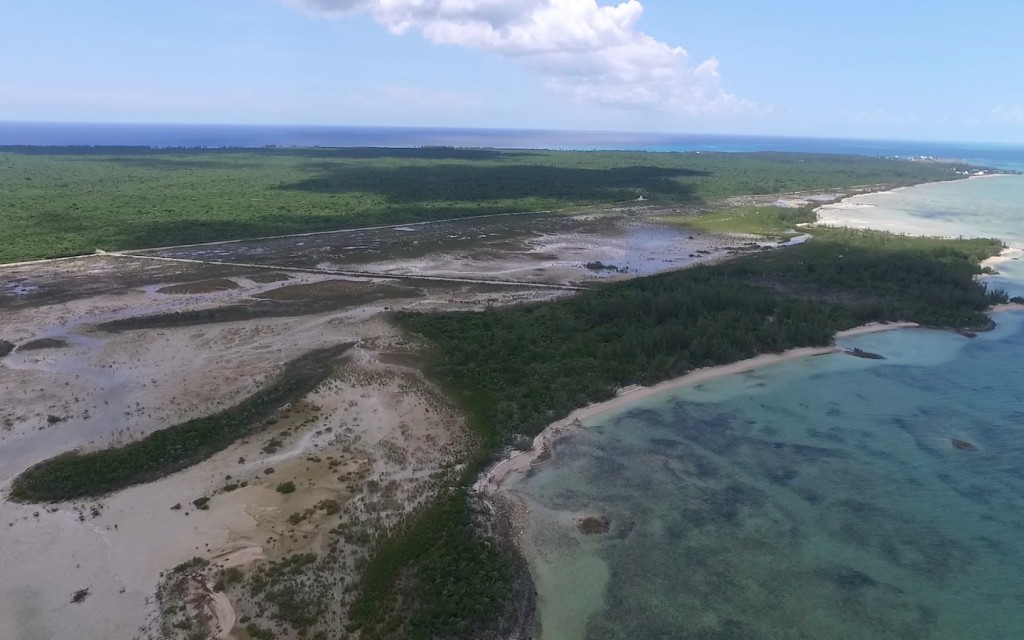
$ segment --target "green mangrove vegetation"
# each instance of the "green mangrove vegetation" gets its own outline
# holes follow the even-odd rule
[[[213,415],[195,419],[156,431],[146,437],[121,446],[86,453],[70,452],[38,463],[17,477],[11,484],[10,499],[22,502],[54,502],[101,495],[137,484],[153,481],[203,461],[236,441],[261,429],[271,413],[313,391],[334,369],[337,358],[352,346],[345,344],[312,351],[288,363],[280,375],[270,384],[239,404]]]
[[[102,147],[0,147],[0,214],[5,232],[0,263],[40,258],[87,254],[99,249],[118,250],[501,213],[561,209],[634,200],[641,196],[650,201],[699,205],[734,196],[875,185],[897,186],[956,178],[953,165],[838,155],[778,153],[674,153],[511,151],[438,148],[408,149],[165,149]]]
[[[479,312],[402,314],[397,319],[404,327],[427,338],[434,346],[433,374],[452,391],[470,417],[477,443],[454,490],[412,518],[403,529],[382,543],[365,568],[360,592],[351,610],[351,630],[361,630],[366,638],[475,638],[503,623],[517,590],[509,581],[515,569],[509,553],[479,533],[467,487],[503,448],[588,403],[610,399],[621,386],[655,383],[701,367],[728,363],[762,353],[832,343],[835,332],[870,321],[915,321],[929,326],[958,328],[986,326],[988,305],[1006,300],[1005,292],[991,292],[975,281],[979,260],[997,254],[1003,246],[998,240],[941,240],[844,229],[819,229],[810,242],[778,251],[748,255],[734,261],[632,280],[552,303]]]

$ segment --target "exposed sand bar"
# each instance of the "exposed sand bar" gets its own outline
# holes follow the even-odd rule
[[[980,264],[983,268],[986,267],[995,268],[1000,264],[1018,259],[1024,256],[1024,249],[1012,246],[1005,249],[998,255],[987,259],[981,262]]]
[[[1007,303],[1003,304],[995,305],[990,308],[990,312],[995,313],[1013,311],[1024,311],[1024,304],[1014,303]]]
[[[696,370],[683,376],[665,381],[649,387],[637,386],[628,388],[612,399],[575,410],[565,418],[550,425],[534,439],[532,449],[528,451],[516,451],[490,468],[474,485],[474,491],[486,493],[498,491],[509,477],[527,469],[541,457],[549,455],[553,443],[568,433],[581,427],[583,422],[605,413],[617,410],[651,396],[678,389],[697,385],[708,381],[806,357],[842,352],[843,348],[836,345],[831,346],[794,348],[780,353],[763,354],[744,360],[724,365]],[[838,339],[892,330],[919,327],[918,323],[906,322],[871,323],[836,333]]]

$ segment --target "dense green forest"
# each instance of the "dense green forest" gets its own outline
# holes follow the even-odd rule
[[[466,487],[500,450],[523,435],[532,436],[581,405],[610,398],[623,385],[654,383],[695,369],[795,347],[829,345],[837,331],[870,321],[914,321],[934,327],[985,327],[987,306],[1006,299],[1004,292],[990,292],[974,280],[981,259],[997,254],[1003,246],[997,240],[940,240],[843,229],[817,229],[814,240],[787,249],[751,255],[729,262],[628,281],[554,303],[478,312],[401,314],[398,322],[434,344],[433,374],[459,398],[471,419],[479,445],[461,480]],[[364,573],[362,590],[351,613],[354,627],[363,629],[365,638],[473,638],[495,621],[508,602],[499,595],[510,570],[508,554],[476,535],[467,494],[464,490],[445,495],[380,547]]]
[[[952,165],[855,156],[772,153],[767,154],[513,151],[436,148],[412,149],[161,149],[101,147],[0,147],[0,213],[5,241],[0,247],[0,263],[48,257],[87,254],[99,249],[117,250],[510,212],[549,210],[633,200],[640,196],[656,202],[704,204],[731,196],[872,185],[896,186],[956,178]]]
[[[274,411],[312,391],[333,371],[335,360],[352,345],[341,345],[313,351],[287,364],[277,379],[251,397],[232,407],[214,415],[195,419],[156,431],[145,437],[122,446],[86,453],[70,452],[39,463],[18,476],[11,485],[10,499],[24,502],[51,502],[98,496],[133,485],[152,481],[201,462],[243,437],[259,430]]]

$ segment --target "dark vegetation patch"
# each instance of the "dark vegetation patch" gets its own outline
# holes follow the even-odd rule
[[[418,352],[379,352],[376,357],[381,363],[416,369],[420,369],[425,363],[425,359],[422,353]]]
[[[867,322],[909,320],[936,327],[971,327],[986,324],[986,307],[1005,298],[1004,292],[989,292],[974,280],[979,260],[997,254],[1003,246],[997,241],[914,239],[882,233],[824,230],[808,243],[775,252],[746,256],[730,262],[628,281],[551,303],[471,313],[398,314],[398,322],[435,344],[432,373],[455,394],[470,417],[478,446],[464,466],[461,484],[467,487],[505,445],[524,434],[530,437],[579,406],[613,397],[617,388],[633,384],[651,384],[700,367],[728,363],[762,353],[832,343],[835,332]],[[352,626],[375,638],[478,638],[510,603],[496,594],[509,574],[509,557],[491,541],[476,534],[465,489],[449,494],[411,519],[404,529],[380,545],[364,570],[360,591],[351,609]],[[733,488],[709,509],[717,522],[733,519],[739,506],[761,499]]]
[[[370,562],[361,577],[359,593],[349,611],[349,631],[360,631],[360,637],[419,640],[494,637],[483,633],[498,628],[507,619],[500,614],[516,604],[516,594],[511,589],[516,565],[510,551],[493,538],[478,535],[475,518],[465,492],[458,490],[443,494],[440,498],[414,515],[402,530],[378,545]]]
[[[838,589],[845,591],[857,591],[876,586],[878,582],[869,575],[847,566],[841,565],[830,565],[819,570],[818,575]]]
[[[1,147],[0,152],[0,215],[4,219],[5,240],[0,249],[0,262],[89,254],[98,249],[113,250],[166,246],[513,212],[550,210],[634,200],[640,195],[654,202],[700,204],[738,195],[775,193],[880,184],[895,186],[956,178],[953,165],[917,163],[889,159],[819,154],[755,153],[672,153],[385,149],[336,149],[158,150],[124,147]]]
[[[278,272],[268,272],[264,271],[251,274],[246,276],[248,279],[260,284],[266,284],[287,281],[293,278],[287,274]]]
[[[581,533],[588,535],[594,535],[608,533],[611,527],[610,520],[605,516],[587,516],[576,519],[576,524]]]
[[[68,343],[67,340],[63,338],[42,338],[24,343],[18,346],[18,351],[30,351],[52,349],[67,347]]]
[[[301,398],[313,390],[334,370],[336,359],[352,345],[347,344],[313,351],[288,363],[280,375],[269,385],[241,403],[211,416],[195,419],[157,431],[141,439],[122,446],[87,453],[69,452],[39,463],[22,473],[12,482],[10,498],[21,502],[52,502],[101,495],[133,485],[153,481],[203,461],[239,439],[262,429],[268,416],[282,407]]]
[[[303,553],[289,556],[262,565],[251,574],[245,585],[250,596],[258,599],[267,607],[269,618],[277,622],[287,624],[303,638],[307,637],[311,627],[323,621],[329,610],[328,596],[330,589],[326,584],[317,584],[318,579],[311,579],[308,569],[319,562],[329,562],[311,553]],[[329,575],[326,571],[313,574]]]
[[[211,293],[238,289],[239,285],[230,279],[220,278],[180,284],[163,287],[157,290],[157,293],[173,295],[184,294],[196,294]]]
[[[206,324],[241,321],[265,318],[301,316],[334,311],[384,300],[421,297],[426,294],[422,288],[388,283],[378,283],[345,281],[341,280],[299,285],[288,285],[262,294],[253,301],[208,309],[182,311],[131,317],[102,323],[96,328],[107,332],[184,327]]]
[[[15,346],[12,342],[5,340],[0,340],[0,357],[3,357],[9,354],[14,350]]]
[[[228,265],[169,262],[107,256],[89,256],[56,264],[19,267],[4,267],[4,276],[32,290],[25,295],[11,295],[0,292],[0,310],[30,307],[36,308],[104,295],[125,293],[146,286],[175,284],[187,281],[226,277],[242,276],[250,270]]]
[[[338,280],[328,280],[320,282],[283,286],[259,294],[259,299],[282,302],[326,300],[346,305],[354,306],[392,297],[415,297],[423,293],[418,289],[395,284],[382,284],[364,281]]]

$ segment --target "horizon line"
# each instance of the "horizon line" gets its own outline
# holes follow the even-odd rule
[[[948,140],[917,138],[853,137],[840,135],[777,134],[755,133],[717,133],[609,130],[480,126],[398,125],[337,124],[253,123],[203,122],[141,122],[83,121],[7,120],[0,119],[0,126],[11,125],[142,127],[259,128],[310,129],[416,130],[459,132],[552,133],[584,135],[680,137],[755,138],[774,140],[815,140],[896,143],[919,143],[939,145],[984,145],[1015,149],[1024,147],[1024,142],[1003,142],[979,140]],[[51,145],[10,145],[0,144],[0,146],[55,146]],[[95,145],[69,145],[74,146],[122,146],[123,145]]]

